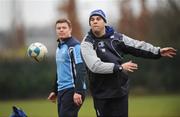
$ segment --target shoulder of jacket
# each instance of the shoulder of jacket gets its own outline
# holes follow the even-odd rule
[[[122,33],[114,32],[114,36],[113,34],[114,38],[123,39],[123,34]]]
[[[67,43],[68,48],[69,47],[73,47],[77,45],[80,45],[80,43],[76,38],[72,37]]]
[[[88,42],[93,44],[95,40],[96,39],[93,39],[88,33],[83,39],[84,42]]]

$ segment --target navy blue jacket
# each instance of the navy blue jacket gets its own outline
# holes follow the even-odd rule
[[[88,69],[89,69],[89,73],[90,89],[94,98],[114,98],[123,96],[128,94],[129,79],[126,71],[118,69],[123,62],[123,56],[127,54],[130,54],[137,57],[149,58],[156,59],[161,57],[159,53],[160,49],[159,47],[155,47],[152,45],[148,43],[146,43],[142,41],[135,40],[120,33],[114,32],[114,30],[110,27],[106,26],[106,34],[102,37],[98,38],[93,34],[91,30],[90,31],[86,36],[83,41],[82,40],[81,47],[82,55]]]

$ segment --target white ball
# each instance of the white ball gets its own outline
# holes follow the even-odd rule
[[[45,45],[41,43],[37,42],[36,42],[34,43],[33,43],[28,47],[27,52],[28,56],[38,62],[42,61],[46,56],[48,52],[48,51]]]

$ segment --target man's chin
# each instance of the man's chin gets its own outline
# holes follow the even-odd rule
[[[100,32],[100,30],[94,30],[93,32],[97,34],[101,33]]]
[[[95,28],[94,27],[93,32],[98,32],[96,33],[100,32],[100,29],[99,28]]]
[[[62,36],[58,37],[61,39],[67,38],[68,37]]]
[[[95,31],[99,31],[100,30],[99,27],[94,27],[93,30]]]

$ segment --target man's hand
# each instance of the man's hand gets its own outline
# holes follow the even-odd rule
[[[81,94],[75,93],[74,94],[73,99],[75,104],[78,106],[80,106],[81,105],[83,101],[82,102],[82,98]]]
[[[56,103],[56,99],[57,97],[55,93],[53,92],[51,92],[48,97],[48,101],[49,100],[54,103]]]
[[[174,48],[170,47],[167,47],[160,49],[160,52],[161,56],[165,57],[174,58],[172,57],[176,55],[176,50]]]
[[[123,68],[123,70],[130,72],[135,72],[133,71],[138,69],[138,65],[137,64],[132,62],[133,61],[129,61],[129,62],[124,63],[121,65]]]

